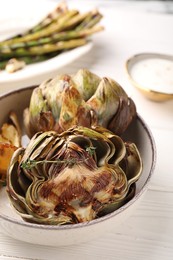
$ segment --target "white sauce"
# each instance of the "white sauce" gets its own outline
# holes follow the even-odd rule
[[[161,92],[170,93],[168,94],[173,93],[173,61],[159,58],[149,58],[137,62],[131,69],[131,76],[135,82],[136,81],[141,87],[145,87],[149,89]]]

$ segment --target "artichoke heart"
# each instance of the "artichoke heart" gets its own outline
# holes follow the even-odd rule
[[[116,134],[120,135],[125,131],[136,115],[136,108],[133,101],[119,84],[113,80],[107,77],[101,78],[95,74],[85,69],[81,69],[74,75],[60,75],[43,83],[34,90],[31,97],[29,108],[26,109],[24,113],[24,122],[27,134],[31,137],[36,133],[40,131],[48,131],[52,130],[60,133],[67,130],[72,127],[77,126],[82,126],[91,128],[96,125],[104,127],[110,130]]]
[[[97,126],[90,128],[80,126],[69,129],[59,134],[55,131],[41,132],[35,134],[26,148],[20,148],[14,152],[9,168],[7,183],[7,191],[12,204],[21,217],[26,221],[31,222],[52,225],[74,224],[93,220],[115,210],[124,204],[134,196],[135,190],[135,184],[141,175],[142,167],[142,162],[137,147],[132,143],[126,143],[118,136],[106,129],[102,127]]]

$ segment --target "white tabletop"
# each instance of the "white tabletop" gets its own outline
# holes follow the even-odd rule
[[[173,147],[173,101],[162,103],[153,102],[146,99],[130,84],[126,75],[124,66],[127,59],[134,54],[144,52],[155,52],[169,54],[173,55],[173,15],[169,14],[173,9],[173,4],[156,1],[151,2],[145,1],[134,1],[126,3],[125,1],[98,1],[92,1],[97,6],[104,15],[103,23],[105,27],[105,31],[99,34],[94,37],[94,45],[91,51],[76,61],[61,69],[57,73],[65,72],[70,73],[76,72],[80,68],[88,68],[92,71],[101,76],[109,76],[118,81],[133,99],[136,104],[138,112],[148,124],[152,132],[156,142],[157,150],[157,162],[155,172],[148,190],[143,200],[127,222],[123,224],[118,233],[114,230],[93,241],[84,244],[58,248],[34,245],[15,240],[7,236],[0,232],[0,259],[36,259],[40,260],[67,259],[73,260],[80,259],[104,259],[108,260],[113,259],[141,260],[145,259],[150,260],[173,260],[173,165],[172,161]],[[89,0],[84,3],[92,3]],[[36,80],[41,81],[42,77]],[[35,83],[30,80],[30,84]]]

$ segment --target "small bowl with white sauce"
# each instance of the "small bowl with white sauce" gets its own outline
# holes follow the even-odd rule
[[[129,58],[126,62],[126,71],[131,83],[138,89],[142,92],[142,94],[151,100],[156,101],[165,101],[173,99],[173,56],[164,54],[154,53],[141,53],[133,56]]]

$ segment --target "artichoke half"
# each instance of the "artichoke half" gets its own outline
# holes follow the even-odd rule
[[[118,208],[132,198],[135,192],[135,182],[139,179],[142,169],[142,162],[137,148],[134,143],[126,143],[118,136],[106,129],[98,126],[90,128],[80,126],[71,128],[60,134],[54,131],[43,132],[39,132],[35,134],[26,148],[20,148],[16,150],[12,158],[9,168],[7,183],[7,191],[10,199],[14,207],[24,220],[30,222],[53,225],[72,224],[89,221],[102,216],[111,212]]]
[[[55,78],[42,83],[39,87],[35,88],[32,94],[29,107],[24,112],[24,122],[27,133],[31,138],[36,133],[40,131],[48,131],[53,130],[60,133],[74,126],[78,126],[91,127],[95,125],[100,125],[110,130],[116,134],[121,135],[126,129],[136,115],[136,108],[132,99],[128,97],[126,93],[118,83],[108,77],[101,78],[89,71],[81,68],[75,75],[59,75]]]

